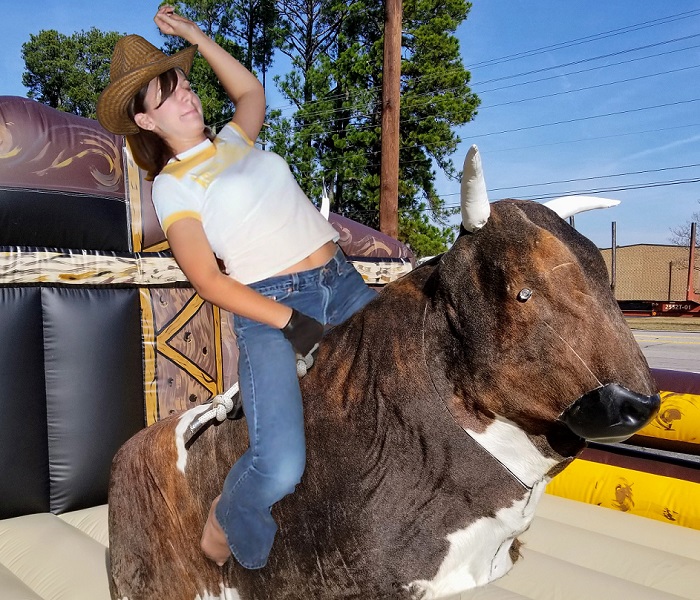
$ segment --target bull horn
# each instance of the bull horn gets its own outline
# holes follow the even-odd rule
[[[579,213],[595,209],[616,207],[621,202],[618,200],[610,199],[593,196],[576,195],[566,196],[558,197],[543,204],[558,214],[561,218],[565,219]]]
[[[476,145],[472,145],[465,158],[461,183],[461,207],[462,223],[465,229],[473,234],[486,224],[490,214],[490,207],[479,152]]]

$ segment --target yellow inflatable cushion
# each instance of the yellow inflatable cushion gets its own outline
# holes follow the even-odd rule
[[[661,407],[656,417],[645,427],[638,432],[635,437],[651,437],[693,444],[700,444],[700,395],[667,391],[661,391]],[[644,441],[634,440],[642,445]]]
[[[609,508],[695,529],[700,529],[700,483],[671,477],[578,458],[560,474],[551,481],[546,490],[549,494]]]

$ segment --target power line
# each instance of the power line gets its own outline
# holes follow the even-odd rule
[[[569,140],[565,140],[549,143],[535,144],[526,146],[497,149],[490,149],[488,154],[493,154],[497,152],[503,152],[537,148],[555,145],[568,144],[606,139],[651,133],[657,133],[677,129],[687,129],[693,127],[700,127],[700,123],[691,123],[676,126],[646,130],[629,132]],[[334,160],[330,160],[326,157],[321,157],[325,168],[335,168],[345,166],[344,158],[341,156]],[[403,151],[409,150],[413,148],[423,148],[423,144],[404,144],[399,148]],[[375,156],[380,154],[381,150],[367,150],[362,153],[366,156]],[[404,166],[423,161],[410,161],[402,160],[400,165]],[[312,171],[299,171],[303,174],[309,176],[313,175]],[[599,178],[612,177],[616,175],[604,175]],[[458,195],[459,192],[452,194],[448,194],[444,196]],[[547,184],[532,184],[538,186]],[[682,167],[668,167],[669,169]]]
[[[700,97],[694,99],[684,100],[645,107],[636,108],[582,117],[547,123],[533,125],[476,135],[471,135],[470,138],[478,138],[515,132],[565,124],[607,117],[633,113],[642,111],[668,107],[700,101]]]
[[[700,34],[693,35],[662,41],[617,52],[600,55],[580,60],[525,72],[505,76],[485,81],[472,86],[472,91],[479,93],[484,93],[537,82],[560,77],[583,73],[646,59],[697,48],[697,45],[635,58],[627,61],[621,61],[607,65],[560,74],[483,91],[479,92],[478,86],[487,83],[512,79],[540,72],[553,70],[568,66],[589,62],[636,51],[668,44],[700,36]],[[368,103],[378,102],[378,92],[380,88],[375,87],[361,90],[363,95],[359,103],[354,102],[339,109],[323,110],[307,113],[306,117],[312,117],[318,114],[331,114],[356,109],[361,106],[365,108]],[[332,102],[336,100],[348,98],[344,92],[323,97],[305,104],[305,108],[324,102]],[[442,93],[453,91],[456,88],[443,88],[420,94],[413,94],[418,97],[432,98]],[[269,110],[278,110],[282,113],[289,110],[296,110],[295,106],[275,107]],[[431,75],[413,78],[416,81],[434,76]],[[700,14],[700,10],[688,12]],[[600,85],[612,85],[616,82]],[[482,110],[489,106],[482,106]],[[688,13],[679,13],[683,15]],[[633,81],[629,79],[624,81]],[[572,93],[568,91],[563,93]],[[365,95],[369,92],[369,96]]]
[[[529,188],[547,186],[565,183],[572,183],[590,181],[598,179],[603,179],[662,172],[691,168],[700,167],[700,162],[686,165],[679,165],[654,169],[649,169],[619,173],[580,178],[551,181],[547,182],[495,188],[489,188],[489,192],[512,190],[525,188]],[[445,195],[445,197],[450,196],[459,195],[459,191],[455,193]]]
[[[546,127],[585,121],[601,118],[616,116],[649,110],[691,103],[700,101],[700,97],[694,99],[682,100],[674,102],[630,109],[569,119],[547,123],[543,123],[498,131],[481,134],[469,135],[470,139],[480,138]],[[333,130],[320,133],[310,133],[304,137],[311,138],[337,133],[341,133],[345,130]],[[376,124],[369,124],[364,126],[356,127],[354,131],[360,131],[376,127]]]
[[[501,191],[540,187],[569,183],[592,181],[600,179],[605,179],[663,172],[700,167],[700,163],[690,163],[692,164],[679,165],[625,172],[578,178],[502,187],[488,189],[489,193]],[[690,178],[688,179],[681,179],[650,182],[611,187],[582,190],[574,190],[563,192],[549,193],[541,195],[521,197],[524,199],[554,197],[565,195],[591,193],[600,193],[610,191],[621,191],[631,189],[642,189],[648,187],[657,187],[669,185],[676,185],[699,182],[700,178]],[[440,195],[442,199],[453,196],[459,196],[460,192]]]
[[[700,9],[688,11],[616,29],[566,41],[497,58],[490,59],[469,65],[465,65],[463,69],[470,70],[478,67],[496,64],[500,64],[546,52],[568,48],[577,45],[611,37],[692,17],[700,16]],[[662,41],[654,44],[632,48],[616,53],[591,57],[583,61],[591,61],[648,48],[671,43],[695,37],[700,34]],[[548,68],[552,69],[577,64],[582,61],[578,61],[571,63],[565,63]],[[522,76],[527,73],[520,73],[503,77],[498,79],[508,79]],[[282,110],[293,109],[294,107],[284,106],[275,108],[275,110]],[[485,82],[476,82],[475,85],[483,84],[493,80]],[[634,60],[641,60],[649,57],[642,57]],[[331,95],[324,100],[335,98]],[[681,51],[686,49],[679,49],[671,52]],[[431,76],[427,75],[422,78]]]
[[[696,34],[688,36],[666,40],[613,53],[604,54],[580,60],[548,67],[543,69],[539,69],[516,74],[509,75],[474,84],[473,83],[472,90],[476,84],[478,92],[478,85],[482,85],[486,83],[511,79],[523,76],[529,74],[552,70],[564,67],[602,59],[639,50],[677,42],[700,36],[700,34]],[[700,15],[700,9],[696,10],[690,11],[669,17],[646,22],[644,23],[658,23],[670,19],[687,18],[690,16]],[[342,93],[324,97],[306,104],[307,108],[315,103],[326,102],[347,97]],[[594,69],[587,69],[559,75],[569,75],[592,70],[606,68],[620,64],[624,64],[631,61],[622,61],[611,65],[603,65]],[[369,91],[376,101],[379,88],[375,87],[367,90],[363,90],[363,94]],[[295,106],[285,106],[281,107],[276,107],[269,110],[278,110],[282,112],[289,110],[294,110]],[[632,60],[643,60],[655,56],[663,55],[668,53],[658,53],[655,55],[640,57]],[[442,90],[435,90],[425,95],[432,97]],[[335,110],[352,110],[355,104]],[[429,75],[425,75],[414,79],[416,81],[433,76]],[[684,51],[698,46],[693,46],[689,48],[678,49],[670,52]],[[582,39],[594,38],[605,34],[595,34]],[[629,30],[635,26],[630,26],[616,31]],[[550,78],[543,78],[531,82],[545,80]],[[523,85],[530,82],[523,82],[515,85]],[[372,101],[372,96],[363,102]],[[486,90],[491,91],[504,88],[496,88],[493,90]],[[460,66],[458,70],[464,70]],[[504,86],[508,88],[513,86]],[[550,46],[545,48],[551,49]],[[562,45],[560,44],[554,46]]]
[[[603,69],[639,61],[694,49],[700,47],[700,44],[658,53],[599,66],[568,72],[485,90],[479,90],[478,86],[489,82],[473,83],[470,89],[476,93],[482,94],[554,79],[565,76],[570,76]],[[330,114],[355,109],[373,101],[378,102],[380,87],[376,86],[361,90],[363,96],[359,102],[354,101],[345,107],[338,109],[331,109]],[[306,103],[305,108],[324,102],[331,102],[335,100],[347,98],[345,92],[331,95]],[[452,91],[456,88],[440,88],[414,96],[431,98],[442,93]],[[297,109],[297,107],[288,105],[275,107],[269,110],[278,110],[282,113]],[[524,75],[521,73],[498,78],[498,80],[505,80],[514,79]],[[596,57],[592,57],[582,62],[587,62],[603,58],[610,55],[604,55]],[[308,117],[317,114],[328,114],[329,111],[308,112]],[[553,66],[547,69],[557,69],[574,63],[567,63]],[[659,42],[660,45],[667,44],[682,38]],[[433,76],[428,75],[416,78],[418,80]],[[625,50],[623,53],[634,51],[640,48]],[[497,80],[488,80],[492,82]]]
[[[497,104],[481,106],[480,110],[510,105],[527,101],[544,99],[563,95],[596,89],[618,84],[625,83],[647,79],[653,77],[681,72],[700,67],[700,65],[689,66],[635,77],[578,88],[531,97],[518,99]]]
[[[669,127],[612,134],[607,135],[556,141],[556,142],[541,143],[524,146],[495,149],[490,149],[488,153],[492,154],[498,152],[505,152],[530,149],[558,145],[592,141],[635,135],[640,135],[650,133],[657,133],[677,129],[685,129],[693,127],[700,127],[700,123],[688,123]]]
[[[675,42],[694,37],[700,36],[700,34],[666,40],[653,44],[629,49],[615,53],[605,55],[601,55],[578,61],[553,66],[543,70],[557,69],[565,66],[569,66],[583,62],[588,62],[608,57]],[[578,44],[582,40],[594,41],[606,37],[611,37],[609,32],[604,32],[575,40],[568,41],[521,53],[511,56],[515,58],[520,58],[534,54],[555,49],[560,49]],[[656,24],[661,24],[672,21],[700,15],[700,9],[681,13],[631,26],[611,31],[618,32],[617,35]],[[534,71],[505,76],[500,78],[476,83],[476,85],[492,82],[498,80],[509,79],[522,76],[529,73],[535,73],[542,70]],[[315,102],[342,98],[345,94],[339,94],[326,97]],[[296,107],[290,106],[280,106],[270,110],[292,110]],[[458,68],[468,70],[482,64],[483,63],[476,63],[472,65]],[[491,59],[487,62],[509,62],[504,59]],[[426,75],[421,77],[417,77],[416,80],[432,77],[430,75]],[[645,59],[645,56],[635,60]]]
[[[643,189],[648,189],[698,183],[700,183],[700,178],[654,181],[628,185],[569,190],[557,192],[549,192],[545,194],[540,194],[525,196],[518,195],[518,199],[529,200],[543,200],[550,199],[562,196],[577,195],[598,194]],[[445,204],[444,208],[454,208],[459,206],[459,204]]]
[[[685,179],[662,181],[648,182],[623,186],[593,188],[580,190],[576,190],[540,195],[526,196],[521,199],[549,199],[561,196],[580,194],[600,194],[604,193],[644,189],[682,185],[696,183],[700,183],[700,178]]]
[[[533,74],[550,71],[563,67],[572,66],[621,55],[636,51],[660,46],[676,42],[700,37],[700,33],[690,35],[636,47],[611,53],[596,56],[542,68],[490,79],[485,81],[479,82],[480,85]]]
[[[600,136],[557,141],[557,142],[534,144],[525,146],[495,149],[490,149],[490,153],[514,151],[530,149],[558,145],[594,141],[604,139],[611,139],[635,135],[641,135],[651,133],[657,133],[679,129],[686,129],[694,127],[700,127],[700,123],[688,123],[675,126],[645,130],[619,133]],[[414,148],[423,148],[424,144],[401,145],[401,150],[408,150]],[[332,167],[337,164],[342,165],[343,161],[342,156],[335,161],[326,162],[326,164]],[[380,154],[380,150],[368,150],[362,153],[368,156],[372,156]],[[411,164],[418,161],[401,161],[402,165]],[[471,139],[479,136],[470,136]]]
[[[700,98],[696,98],[651,106],[634,108],[625,110],[588,116],[553,122],[521,127],[483,134],[472,135],[471,138],[477,138],[539,128],[589,120],[661,108],[697,102]],[[632,81],[639,78],[632,78],[618,82],[610,82],[568,91],[557,92],[537,97],[516,100],[496,105],[487,106],[482,108],[491,108],[530,100],[543,99],[577,91],[585,91],[610,85]],[[338,129],[316,133],[305,133],[304,137],[311,138],[338,133],[344,133],[347,129]],[[361,131],[378,127],[374,122],[354,127],[354,131]],[[699,65],[690,66],[648,76],[654,76],[673,73],[698,67]],[[371,117],[371,113],[352,115],[351,120]],[[302,124],[290,126],[293,131],[304,132],[305,126]],[[315,126],[333,123],[333,118],[320,121],[314,121]],[[420,107],[421,103],[416,102],[413,107]],[[443,93],[450,90],[442,90]],[[331,115],[336,111],[330,111]],[[404,119],[402,123],[408,122]],[[311,118],[311,114],[306,116]]]
[[[552,181],[550,182],[535,184],[529,184],[518,186],[494,188],[490,191],[501,191],[505,190],[536,187],[553,185],[563,183],[570,183],[587,181],[610,178],[653,173],[690,168],[694,168],[700,166],[700,162],[695,164],[674,166],[655,169],[650,169],[605,175],[565,180]]]
[[[511,80],[532,74],[603,59],[661,46],[698,37],[700,33],[645,45],[613,53],[604,54],[577,61],[568,62],[544,69],[532,70],[474,84],[478,86],[491,82]],[[697,102],[700,98],[686,100],[581,117],[549,123],[543,123],[486,134],[471,136],[475,138],[583,121],[632,113]],[[700,9],[684,13],[590,36],[566,43],[562,43],[542,48],[541,52],[561,49],[586,42],[631,32],[640,29],[700,15]],[[577,193],[600,193],[692,184],[699,182],[700,178],[688,178],[671,180],[651,181],[634,184],[596,188],[587,190],[577,190],[531,197],[541,199]],[[480,93],[486,93],[547,80],[559,77],[583,73],[662,56],[666,56],[694,49],[700,44],[687,47],[675,49],[620,61],[613,63],[535,79],[481,91]],[[479,107],[481,109],[533,100],[543,99],[567,93],[572,93],[674,73],[696,68],[700,65],[689,66],[581,88],[493,105]],[[520,189],[535,187],[539,185],[551,185],[574,182],[644,174],[675,169],[689,168],[696,165],[679,165],[679,166],[577,179],[554,181],[543,184],[531,184],[509,188],[495,188],[495,190]],[[635,132],[628,132],[593,138],[556,142],[552,144],[541,144],[518,148],[507,148],[499,151],[513,150],[596,139],[616,137],[671,130],[683,127],[698,127],[700,123],[692,123],[686,125]],[[538,53],[536,49],[500,59],[491,59],[491,64],[524,58]],[[451,89],[439,89],[425,94],[414,94],[414,98],[430,101],[438,94],[449,92]],[[364,106],[372,102],[372,94],[376,94],[376,88],[364,89]],[[352,104],[341,109],[333,109],[324,114],[335,114],[339,111],[347,111],[360,105]],[[308,136],[313,137],[341,132],[330,131]],[[320,102],[332,100],[332,96],[315,101]],[[360,128],[376,127],[375,123]],[[446,209],[454,206],[446,205]],[[484,66],[485,62],[477,65]]]
[[[693,45],[681,48],[629,59],[598,66],[558,74],[503,86],[484,90],[480,90],[477,88],[472,88],[476,93],[483,94],[541,82],[584,73],[601,70],[630,63],[687,51],[693,49],[700,48],[700,44]]]
[[[634,31],[700,15],[700,9],[697,9],[680,13],[657,19],[646,21],[641,23],[586,36],[572,40],[566,41],[497,58],[485,60],[468,66],[469,69],[484,66],[490,66],[524,58],[551,51],[567,48],[586,43],[620,35]]]
[[[641,80],[648,78],[676,73],[695,68],[700,65],[692,65],[664,71],[643,75],[636,77],[614,81],[532,97],[514,100],[502,103],[489,105],[480,105],[480,110],[532,100],[542,99],[605,87],[611,85]],[[334,122],[333,115],[340,113],[361,109],[371,111],[372,96],[368,97],[363,97],[361,103],[353,103],[338,109],[322,110],[306,113],[305,118],[312,118],[319,115],[328,115],[329,118],[314,123],[318,125]],[[433,98],[454,91],[458,88],[443,88],[424,93],[412,94],[412,101],[408,106],[404,101],[404,107],[409,109],[422,106],[430,102]],[[592,69],[586,69],[582,71],[561,74],[541,79],[545,80],[598,69],[606,68],[606,65]],[[370,112],[352,115],[356,119],[370,116]],[[378,101],[375,90],[362,90],[364,95],[368,91],[374,96],[374,102]],[[306,106],[328,101],[328,97],[314,101]],[[292,129],[300,130],[305,127],[302,125],[292,125]],[[700,45],[672,51],[676,52],[699,47]],[[523,82],[508,87],[527,84],[532,82]],[[660,56],[669,53],[659,53],[650,57]],[[633,61],[623,61],[614,65],[627,63]],[[649,56],[632,60],[638,60],[649,58]],[[496,88],[492,91],[506,88]]]

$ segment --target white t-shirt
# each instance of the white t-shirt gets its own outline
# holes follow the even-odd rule
[[[242,130],[233,123],[228,123],[212,143],[208,139],[171,160],[154,180],[152,196],[157,215],[165,234],[173,222],[185,217],[193,217],[200,220],[213,251],[224,263],[229,276],[245,284],[263,280],[286,269],[309,255],[328,241],[337,241],[339,234],[308,199],[295,180],[286,161],[277,154],[258,149]]]

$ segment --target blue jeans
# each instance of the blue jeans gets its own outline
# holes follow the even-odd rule
[[[216,509],[216,517],[225,532],[230,549],[240,564],[250,570],[265,566],[278,527],[271,515],[272,505],[294,490],[304,471],[306,457],[302,401],[296,369],[296,354],[279,329],[237,315],[233,318],[239,353],[239,385],[249,433],[249,448],[233,466],[225,480],[221,497]],[[323,267],[297,273],[274,276],[249,286],[259,292],[316,319],[323,324],[338,325],[369,302],[376,295],[339,250]]]

